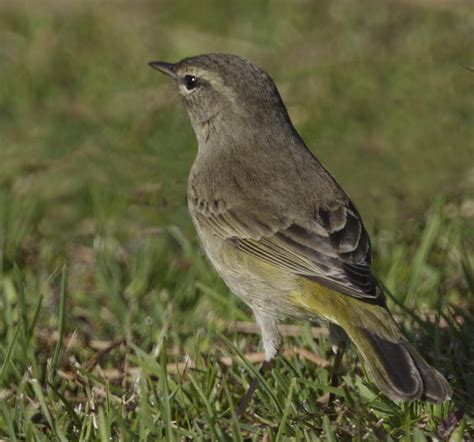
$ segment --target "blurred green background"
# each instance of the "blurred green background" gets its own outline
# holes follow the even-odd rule
[[[298,130],[313,151],[342,184],[361,211],[369,227],[400,228],[400,222],[423,213],[438,196],[461,196],[474,188],[474,74],[462,67],[474,63],[474,16],[471,2],[431,1],[383,2],[366,0],[362,2],[343,1],[291,2],[266,1],[230,3],[211,0],[192,5],[187,2],[3,1],[0,6],[0,73],[1,185],[19,199],[34,198],[42,210],[39,233],[51,238],[68,240],[95,231],[97,205],[118,203],[114,211],[103,214],[118,221],[117,230],[174,223],[188,230],[190,225],[185,206],[185,181],[196,150],[193,132],[172,84],[147,67],[147,61],[157,59],[176,61],[186,56],[213,51],[238,53],[255,61],[273,76]]]
[[[24,403],[17,392],[39,398],[22,376],[24,367],[32,367],[32,377],[50,380],[68,398],[81,402],[83,393],[60,383],[53,368],[67,370],[70,351],[81,364],[95,353],[87,346],[71,351],[43,341],[43,333],[78,334],[82,340],[123,338],[156,356],[156,344],[165,333],[176,355],[217,349],[209,330],[218,328],[221,320],[250,319],[247,310],[230,294],[202,256],[186,207],[186,178],[196,152],[196,142],[185,111],[171,82],[146,65],[151,60],[176,61],[184,57],[209,52],[231,52],[247,57],[269,72],[278,86],[296,128],[311,149],[336,178],[360,210],[374,242],[376,272],[389,289],[409,307],[443,309],[450,301],[466,313],[473,308],[471,263],[474,238],[474,72],[464,67],[474,66],[474,10],[472,0],[250,1],[118,1],[2,0],[0,6],[0,354],[0,392],[12,408],[20,403],[29,410],[22,419],[35,415],[39,409]],[[456,392],[465,400],[474,381],[465,366],[471,358],[472,348],[458,344],[466,353],[449,368]],[[116,368],[133,356],[123,348],[103,365]],[[2,428],[16,428],[5,409],[0,409],[0,435],[13,435]],[[258,348],[258,339],[236,338],[241,351]],[[60,277],[63,262],[68,265],[67,298]],[[436,361],[449,357],[437,338]],[[169,405],[174,410],[193,410],[185,400]],[[465,329],[456,342],[472,342],[472,333]],[[375,427],[379,417],[357,423]],[[459,356],[459,348],[453,344],[448,351]],[[195,409],[197,421],[203,410]]]

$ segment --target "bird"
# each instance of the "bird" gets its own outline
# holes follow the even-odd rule
[[[265,358],[261,371],[270,367],[283,342],[277,324],[287,319],[329,321],[334,342],[344,342],[343,336],[348,336],[358,349],[370,377],[384,394],[395,401],[421,400],[441,404],[452,397],[451,386],[440,372],[428,364],[404,335],[388,309],[383,289],[371,270],[372,253],[370,240],[358,210],[335,179],[310,150],[294,127],[275,83],[267,73],[248,59],[233,54],[211,53],[185,58],[176,63],[153,61],[149,65],[173,79],[189,116],[198,144],[197,151],[188,179],[187,199],[190,215],[207,257],[231,291],[251,309],[260,328]],[[249,388],[238,408],[239,414],[244,411],[258,383],[257,378]]]

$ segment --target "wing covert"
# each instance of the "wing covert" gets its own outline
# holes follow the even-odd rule
[[[365,301],[380,304],[386,303],[383,294],[371,272],[371,248],[368,235],[355,208],[350,202],[327,208],[320,208],[315,215],[306,220],[290,220],[283,217],[276,217],[267,222],[257,221],[258,215],[220,205],[220,211],[204,210],[194,210],[194,215],[202,225],[224,240],[241,250],[276,266],[314,281],[329,288]]]

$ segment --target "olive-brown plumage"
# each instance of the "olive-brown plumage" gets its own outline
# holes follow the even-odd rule
[[[209,54],[185,59],[178,63],[152,62],[152,66],[174,78],[187,109],[198,141],[198,152],[189,177],[188,188],[188,205],[195,226],[209,259],[231,290],[245,301],[253,311],[261,328],[266,360],[272,360],[281,343],[277,322],[288,317],[307,319],[322,317],[342,328],[358,348],[374,381],[385,394],[396,400],[410,400],[421,399],[433,402],[443,402],[451,396],[451,389],[444,377],[424,360],[402,334],[386,307],[384,295],[371,271],[371,248],[369,238],[358,212],[342,189],[308,149],[294,128],[275,85],[269,76],[254,64],[238,56],[223,54]]]

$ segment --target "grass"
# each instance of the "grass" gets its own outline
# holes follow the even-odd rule
[[[208,0],[199,8],[190,8],[188,2],[83,3],[39,5],[8,1],[1,4],[0,171],[0,438],[12,440],[179,440],[183,439],[246,440],[423,440],[437,439],[469,440],[474,438],[474,370],[473,171],[474,107],[471,95],[474,74],[461,65],[472,65],[472,11],[468,2],[364,2],[320,2],[297,7],[285,2],[240,2],[239,8]],[[145,65],[152,58],[176,60],[186,55],[217,50],[235,52],[252,58],[273,74],[302,136],[347,190],[365,218],[373,240],[376,273],[387,289],[390,304],[404,330],[424,355],[449,378],[454,390],[453,400],[443,405],[394,403],[380,394],[367,378],[356,351],[350,347],[343,362],[341,385],[330,387],[330,365],[333,359],[323,326],[313,330],[308,323],[285,329],[285,351],[263,382],[243,419],[237,420],[234,409],[258,370],[260,339],[249,322],[253,320],[247,308],[231,294],[202,255],[185,206],[186,177],[195,152],[195,141],[187,118],[170,85]],[[336,400],[328,404],[325,399],[331,392]]]

